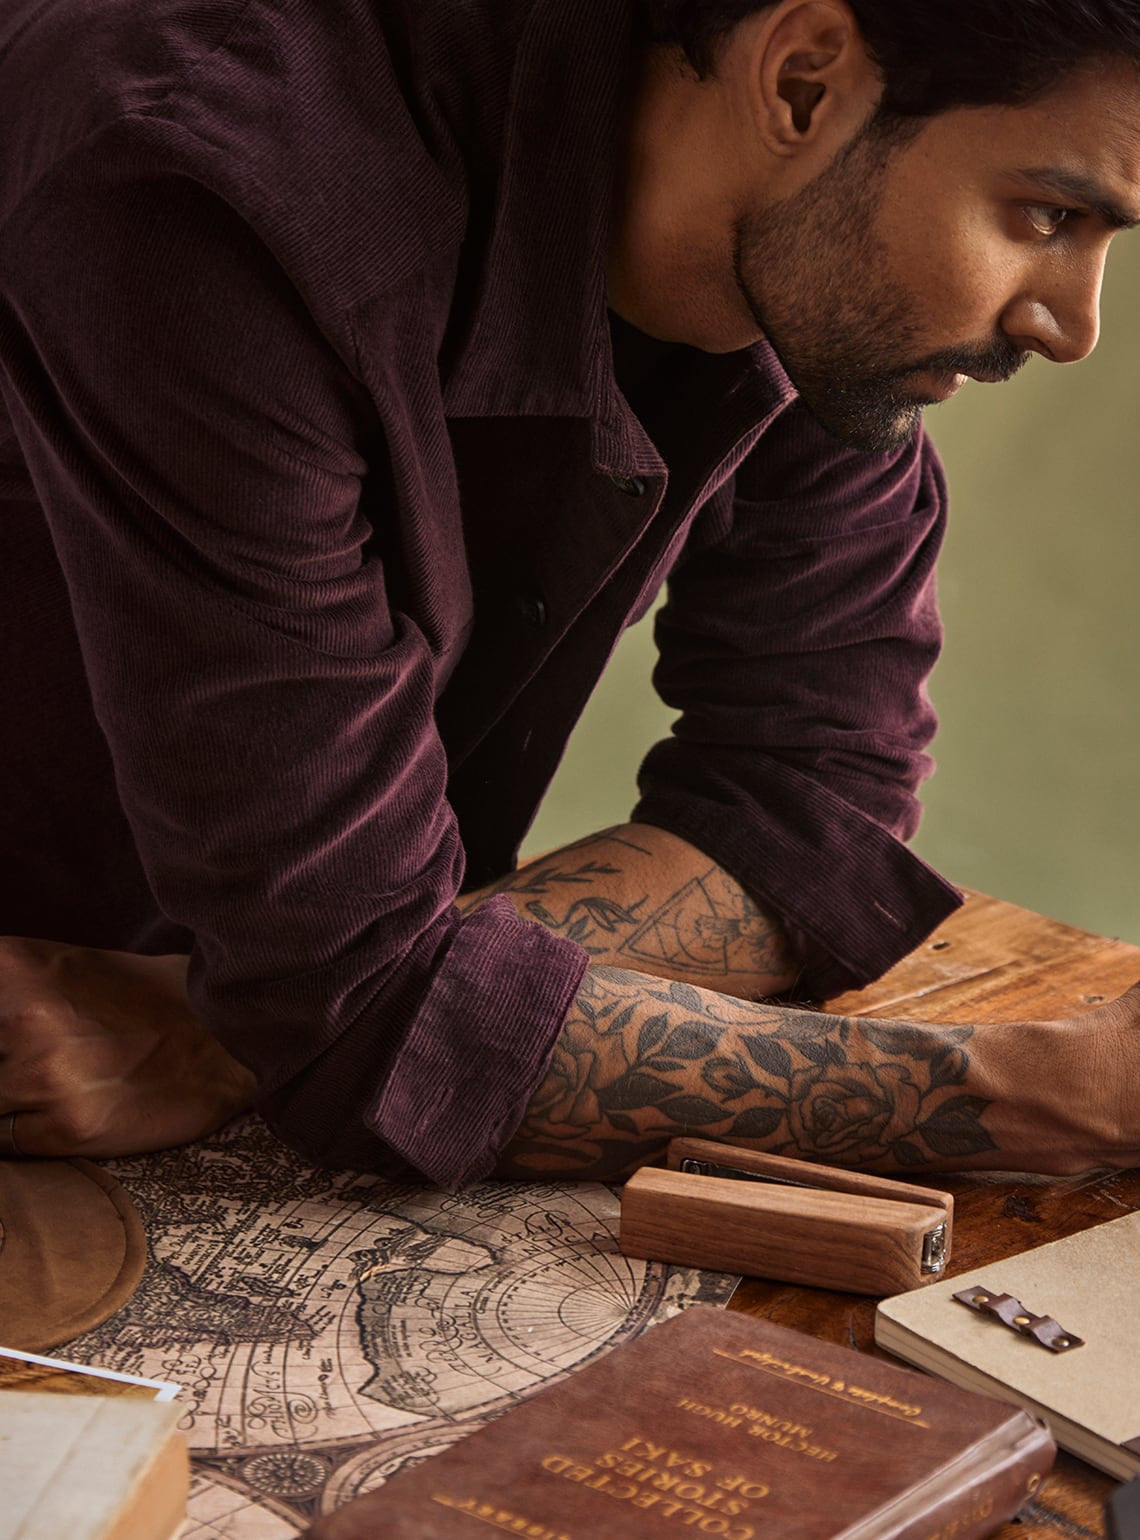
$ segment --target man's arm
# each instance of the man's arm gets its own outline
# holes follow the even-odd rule
[[[1110,1005],[1068,1021],[949,1027],[845,1017],[746,1002],[707,990],[608,967],[593,967],[587,975],[544,1077],[499,1165],[498,1174],[516,1178],[555,1174],[597,1179],[614,1178],[659,1155],[670,1137],[692,1133],[802,1158],[897,1173],[990,1169],[1070,1174],[1098,1166],[1125,1167],[1140,1164],[1140,1113],[1134,1091],[1140,1048],[1140,985]]]
[[[573,938],[592,954],[592,965],[558,1042],[548,1069],[497,1169],[515,1178],[559,1173],[597,1179],[617,1176],[660,1154],[669,1137],[694,1133],[807,1159],[901,1173],[969,1169],[1020,1169],[1064,1174],[1100,1165],[1127,1166],[1140,1160],[1140,1118],[1128,1093],[1140,1055],[1140,988],[1105,1008],[1068,1021],[949,1027],[837,1016],[761,1002],[795,987],[795,960],[778,920],[764,912],[732,877],[683,839],[649,825],[629,823],[543,856],[463,902],[473,907],[495,892],[508,894],[521,914]]]
[[[203,1136],[253,1103],[254,1079],[201,1024],[187,1000],[185,957],[149,958],[10,937],[0,941],[0,1116],[14,1110],[17,1146],[24,1154],[113,1156],[166,1147]],[[747,998],[758,998],[790,986],[795,975],[782,931],[730,876],[687,842],[647,824],[604,831],[531,863],[489,888],[465,896],[460,907],[471,910],[496,893],[508,894],[522,918],[534,920],[584,946],[596,963],[631,968]]]
[[[323,290],[307,253],[266,231],[267,214],[228,197],[232,159],[213,147],[203,168],[197,135],[158,143],[134,119],[82,142],[5,230],[0,354],[5,404],[64,574],[89,693],[114,764],[116,790],[157,907],[197,942],[187,973],[194,1012],[257,1079],[259,1112],[312,1160],[364,1170],[410,1165],[446,1186],[485,1175],[522,1111],[588,966],[582,950],[494,901],[461,923],[453,904],[464,864],[459,823],[447,800],[448,756],[434,714],[441,677],[456,660],[471,620],[458,489],[449,468],[432,328],[446,319],[447,261],[442,254],[429,284],[418,261],[374,272],[385,297],[369,301],[366,385],[355,313],[344,294]],[[70,1070],[12,1076],[28,1040],[0,1015],[0,1146],[14,1112],[18,1147],[42,1154],[71,1151]],[[80,253],[58,233],[80,226],[97,234]],[[44,1008],[69,1036],[68,995]],[[113,1137],[136,1149],[136,1120],[128,1116]],[[131,296],[129,305],[99,304],[109,292]],[[5,929],[24,935],[16,903]]]
[[[678,981],[596,963],[588,972],[562,1030],[549,1065],[496,1169],[502,1177],[612,1179],[659,1155],[669,1137],[693,1133],[823,1162],[903,1173],[999,1168],[1066,1174],[1098,1166],[1126,1167],[1140,1163],[1140,1117],[1134,1093],[1136,1061],[1140,1058],[1140,987],[1107,1006],[1066,1021],[947,1027],[838,1016],[752,1002]],[[185,959],[129,957],[39,942],[0,943],[0,1114],[18,1113],[12,1129],[19,1152],[31,1155],[114,1155],[159,1148],[202,1136],[251,1103],[253,1080],[199,1024],[185,999]]]
[[[507,894],[522,918],[534,920],[584,947],[595,965],[609,965],[676,980],[746,999],[756,999],[793,989],[796,977],[795,959],[778,919],[760,907],[732,875],[680,837],[649,824],[629,824],[598,833],[536,859],[492,885],[464,897],[460,905],[467,911],[497,893]]]
[[[754,898],[770,907],[796,939],[800,998],[826,999],[868,983],[920,943],[960,903],[956,892],[906,847],[919,822],[918,787],[933,767],[926,751],[937,724],[924,684],[938,654],[941,632],[936,603],[935,564],[945,524],[945,489],[934,450],[921,434],[893,455],[868,455],[846,450],[796,401],[778,415],[726,488],[699,513],[674,570],[654,629],[659,653],[653,684],[679,718],[641,764],[635,820],[668,828],[732,870]]]

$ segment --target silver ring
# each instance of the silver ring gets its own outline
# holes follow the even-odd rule
[[[0,1135],[0,1156],[22,1157],[24,1153],[19,1147],[15,1137],[14,1128],[16,1119],[19,1115],[19,1111],[12,1111],[6,1114]]]

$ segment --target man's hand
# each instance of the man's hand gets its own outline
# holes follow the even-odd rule
[[[1140,984],[1136,984],[1115,1000],[1069,1018],[979,1027],[975,1039],[975,1057],[984,1063],[990,1080],[989,1091],[1003,1130],[1002,1148],[1015,1151],[1028,1149],[1032,1156],[1023,1163],[1008,1162],[1009,1169],[1041,1171],[1050,1174],[1075,1174],[1098,1166],[1119,1169],[1140,1167]]]
[[[139,956],[5,937],[0,940],[0,1128],[15,1144],[15,1151],[24,1155],[110,1157],[170,1147],[209,1133],[252,1104],[253,1076],[227,1054],[191,1011],[186,992],[187,958]]]

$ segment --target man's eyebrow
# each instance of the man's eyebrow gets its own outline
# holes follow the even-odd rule
[[[1095,178],[1084,173],[1060,167],[1032,167],[1021,169],[1016,173],[1018,177],[1032,182],[1059,197],[1073,199],[1095,214],[1109,227],[1120,230],[1133,228],[1140,225],[1140,217],[1126,211],[1109,195]]]

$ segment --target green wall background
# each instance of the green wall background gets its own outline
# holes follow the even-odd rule
[[[1095,931],[1140,943],[1140,501],[1140,415],[1137,410],[1137,351],[1140,334],[1140,234],[1116,241],[1109,262],[1100,346],[1089,361],[1060,369],[1036,359],[1007,386],[972,386],[926,418],[949,471],[953,511],[939,579],[948,644],[930,687],[943,724],[934,748],[940,769],[924,791],[926,815],[914,848],[952,879]],[[525,849],[537,852],[625,818],[633,802],[636,766],[648,745],[668,731],[671,715],[652,692],[653,646],[650,620],[627,633],[583,718]]]

